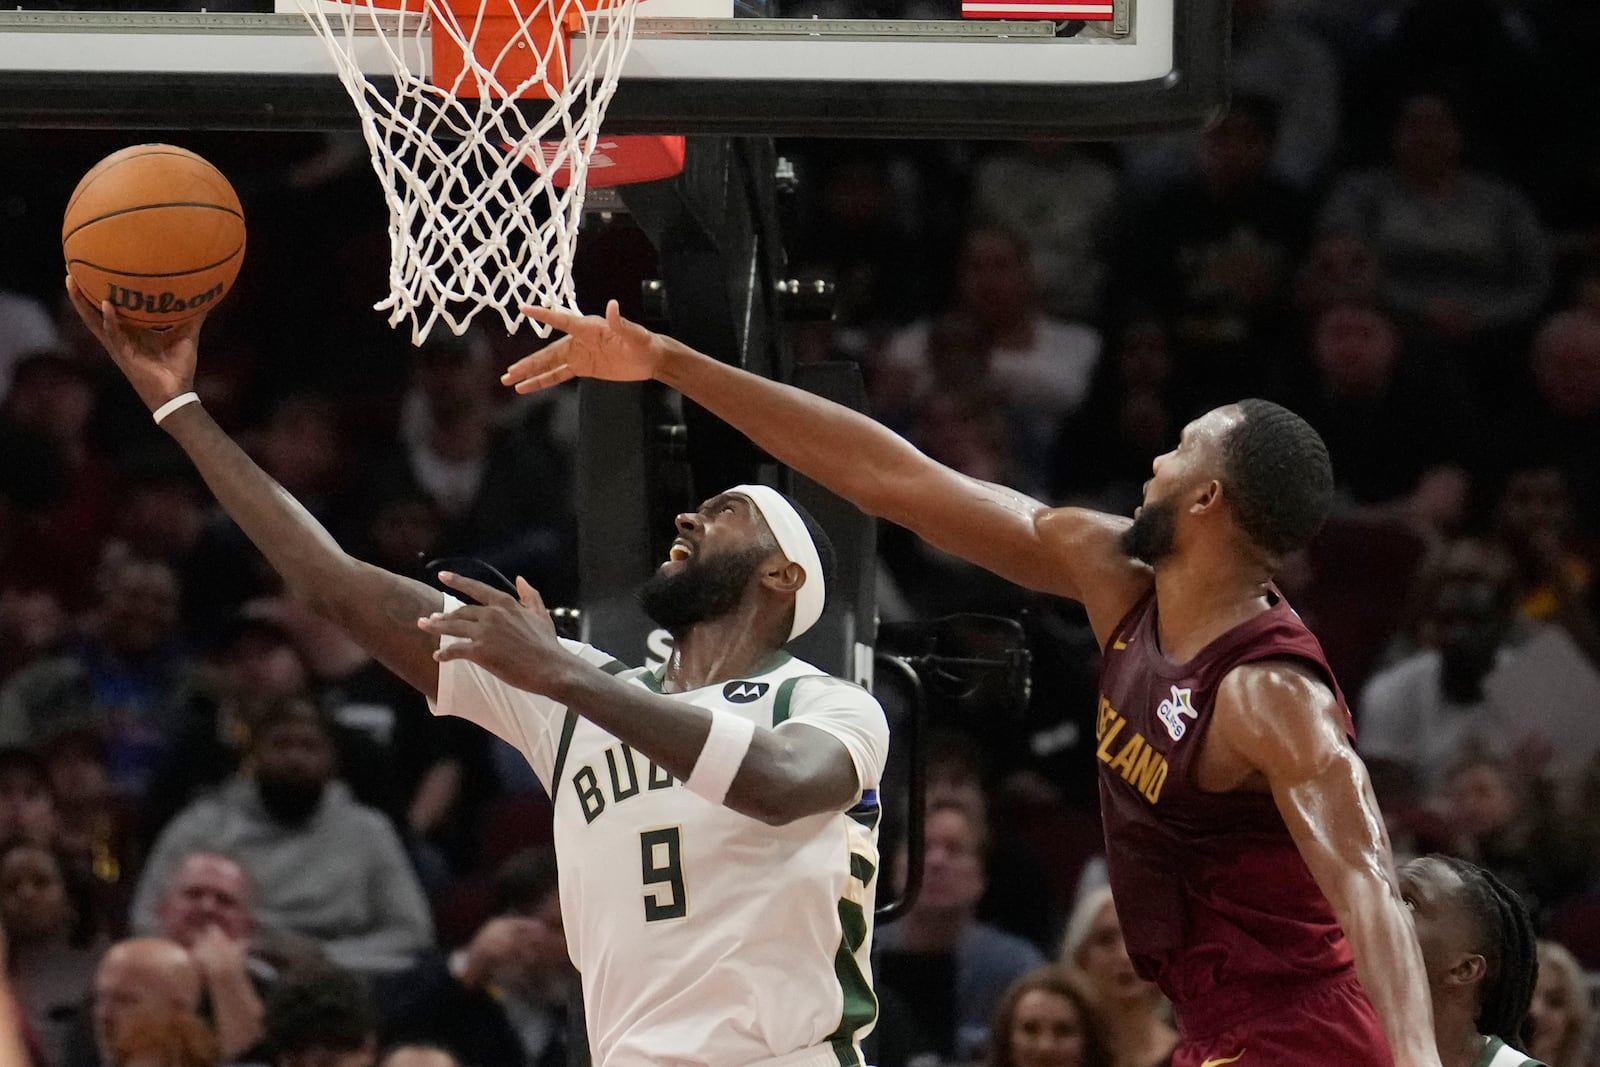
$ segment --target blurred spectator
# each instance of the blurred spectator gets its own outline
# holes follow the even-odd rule
[[[322,959],[321,948],[312,940],[261,925],[255,916],[254,891],[246,871],[237,861],[222,853],[202,850],[186,855],[161,893],[157,906],[160,934],[190,949],[204,970],[209,961],[194,949],[203,941],[222,938],[245,951],[239,965],[259,988],[271,987],[281,969]],[[208,985],[216,975],[206,970]]]
[[[1261,381],[1282,333],[1293,266],[1305,238],[1309,217],[1300,193],[1272,174],[1267,165],[1280,127],[1278,109],[1271,99],[1239,93],[1221,122],[1204,136],[1199,172],[1158,188],[1148,200],[1131,208],[1123,248],[1124,299],[1144,301],[1171,321],[1180,391],[1195,412],[1261,392]]]
[[[512,421],[500,422],[496,405],[500,397],[486,337],[477,330],[461,336],[436,329],[417,353],[411,387],[403,403],[397,448],[389,447],[363,467],[369,506],[404,494],[421,493],[444,520],[442,536],[429,551],[443,555],[478,554],[507,574],[522,574],[559,604],[574,587],[570,554],[571,491],[569,473],[549,440],[533,432],[526,406],[515,405],[502,410]]]
[[[503,864],[494,878],[498,913],[481,927],[466,946],[444,959],[429,961],[406,979],[402,992],[387,1013],[385,1036],[389,1041],[424,1042],[446,1050],[468,1067],[562,1067],[577,1062],[570,1051],[574,1042],[582,1047],[582,1020],[569,1010],[577,995],[578,975],[570,960],[562,924],[554,850],[546,847],[518,853]]]
[[[0,683],[4,681],[21,668],[56,651],[67,632],[69,618],[57,595],[46,589],[7,588],[0,591]]]
[[[1438,792],[1450,768],[1470,756],[1517,757],[1524,770],[1547,771],[1562,780],[1572,780],[1600,744],[1600,727],[1589,710],[1600,703],[1600,677],[1562,628],[1518,618],[1512,565],[1505,553],[1483,542],[1464,540],[1440,547],[1419,578],[1415,600],[1422,648],[1377,674],[1368,683],[1358,703],[1359,743],[1379,788],[1380,801],[1393,805]]]
[[[38,515],[34,553],[35,581],[56,593],[70,610],[82,610],[94,602],[94,570],[85,564],[96,560],[115,520],[116,494],[112,467],[91,445],[89,432],[96,405],[95,385],[89,368],[63,352],[47,351],[30,354],[16,364],[10,390],[0,414],[15,426],[40,434],[55,451],[63,470],[62,496]]]
[[[1304,190],[1319,183],[1333,157],[1341,126],[1341,80],[1338,66],[1328,47],[1284,12],[1282,0],[1236,0],[1233,9],[1233,40],[1230,58],[1230,77],[1234,98],[1252,94],[1272,101],[1278,113],[1281,131],[1274,144],[1270,165],[1274,174]]]
[[[286,974],[267,1001],[266,1026],[273,1067],[373,1067],[376,1059],[377,1039],[376,1013],[370,990],[361,978],[332,964],[306,964]]]
[[[262,1040],[263,991],[271,989],[280,969],[295,962],[320,959],[320,948],[313,942],[287,933],[258,928],[253,912],[253,891],[244,869],[233,859],[215,852],[194,852],[185,857],[162,892],[157,907],[160,933],[187,948],[202,975],[209,1015],[227,1060],[236,1060]]]
[[[1190,404],[1179,388],[1168,329],[1162,320],[1143,317],[1126,325],[1120,332],[1114,358],[1099,363],[1088,401],[1062,424],[1053,465],[1053,498],[1100,508],[1117,515],[1128,513],[1141,502],[1143,484],[1150,477],[1152,459],[1166,450],[1179,433]]]
[[[1568,311],[1553,315],[1540,329],[1533,344],[1532,367],[1538,402],[1533,410],[1510,417],[1499,432],[1499,449],[1519,465],[1557,465],[1564,474],[1580,536],[1593,540],[1600,536],[1600,465],[1590,460],[1600,453],[1600,313]]]
[[[925,798],[930,809],[946,805],[961,807],[976,824],[984,828],[986,844],[984,890],[976,915],[979,920],[1026,939],[1042,951],[1054,943],[1062,920],[1051,894],[1045,890],[1049,880],[1040,857],[1032,844],[1018,833],[1011,820],[992,803],[992,794],[986,783],[992,763],[983,741],[965,732],[951,731],[930,731],[924,740]]]
[[[916,900],[906,916],[875,933],[875,972],[878,982],[891,989],[911,1008],[921,1032],[945,1058],[971,1058],[981,1055],[988,1039],[988,1026],[998,1000],[1016,978],[1044,962],[1041,954],[1031,943],[976,920],[977,906],[984,893],[987,844],[984,827],[965,806],[946,802],[932,805],[926,815],[923,882]],[[903,847],[896,860],[903,876],[906,855]]]
[[[4,400],[11,386],[13,369],[18,361],[29,353],[57,349],[62,343],[48,309],[36,299],[18,292],[0,289],[0,401]]]
[[[1569,831],[1551,799],[1543,795],[1537,783],[1503,760],[1472,756],[1451,770],[1445,784],[1442,807],[1443,820],[1454,836],[1451,852],[1487,868],[1519,894],[1537,917],[1546,921],[1561,902],[1581,889],[1595,862],[1578,847],[1578,836]]]
[[[1518,570],[1518,586],[1522,595],[1519,607],[1524,616],[1561,625],[1593,662],[1600,665],[1600,631],[1593,604],[1593,566],[1575,550],[1574,512],[1562,469],[1553,466],[1513,469],[1503,488],[1495,512],[1495,532],[1500,543],[1508,550]]]
[[[131,890],[130,882],[142,857],[143,843],[136,836],[134,807],[115,792],[105,757],[105,746],[101,738],[88,730],[71,730],[49,739],[42,752],[56,811],[56,846],[70,864],[91,883],[100,926],[114,934],[121,933]]]
[[[132,919],[136,929],[155,929],[159,896],[186,854],[217,848],[238,859],[256,888],[256,910],[262,922],[319,940],[332,961],[356,970],[380,974],[405,969],[432,940],[432,926],[419,884],[393,828],[381,813],[354,802],[346,785],[334,777],[334,754],[327,724],[312,705],[289,699],[267,709],[255,720],[249,749],[250,773],[236,776],[215,793],[199,799],[178,814],[156,842],[135,896]]]
[[[1454,858],[1429,856],[1411,860],[1399,869],[1399,890],[1411,912],[1428,979],[1439,1055],[1443,1067],[1472,1067],[1497,1062],[1522,1065],[1522,1033],[1539,964],[1532,920],[1514,891],[1483,869]]]
[[[332,400],[324,396],[300,393],[281,398],[271,409],[264,424],[256,432],[243,436],[243,443],[262,468],[310,511],[327,522],[339,503],[344,477],[345,454],[338,411]]]
[[[1330,229],[1315,237],[1300,264],[1295,283],[1295,303],[1310,319],[1334,304],[1376,305],[1378,298],[1378,264],[1375,252],[1360,234]]]
[[[1490,174],[1463,169],[1463,137],[1454,107],[1441,96],[1410,95],[1400,107],[1394,129],[1391,162],[1383,168],[1347,175],[1333,190],[1323,208],[1321,229],[1358,234],[1378,252],[1380,295],[1427,338],[1455,345],[1476,340],[1492,347],[1511,329],[1531,323],[1549,292],[1552,277],[1549,243],[1532,206],[1519,190]]]
[[[202,992],[201,975],[187,952],[173,941],[155,938],[137,938],[116,943],[103,955],[92,985],[92,1010],[93,1048],[76,1048],[66,1061],[66,1067],[127,1067],[116,1056],[116,1043],[125,1021],[139,1011],[165,1011],[192,1015],[198,1011]]]
[[[1541,940],[1537,945],[1538,973],[1528,1017],[1528,1054],[1551,1067],[1593,1067],[1591,1044],[1596,1011],[1589,992],[1589,980],[1578,961],[1559,943]]]
[[[113,1061],[121,1067],[219,1067],[225,1060],[217,1038],[195,1014],[163,1009],[147,1009],[131,1012],[118,1026],[113,1045]]]
[[[1038,138],[1001,149],[980,161],[973,175],[972,211],[977,218],[997,222],[1028,240],[1033,275],[1038,281],[1041,306],[1046,313],[1070,320],[1096,322],[1102,309],[1118,199],[1117,170],[1089,149],[1065,140]]]
[[[1318,429],[1328,447],[1338,488],[1349,504],[1380,509],[1430,535],[1454,531],[1464,521],[1470,486],[1467,470],[1478,456],[1478,425],[1470,389],[1445,366],[1439,366],[1422,354],[1404,351],[1401,336],[1390,317],[1375,305],[1335,303],[1322,310],[1312,321],[1310,379],[1288,389],[1284,402]]]
[[[1179,1035],[1168,1019],[1166,1002],[1157,986],[1138,977],[1127,953],[1110,888],[1102,886],[1081,896],[1069,920],[1060,955],[1061,962],[1079,978],[1094,1004],[1114,1067],[1161,1067],[1170,1063]]]
[[[447,877],[451,867],[469,866],[472,815],[492,785],[484,735],[469,724],[429,716],[423,698],[383,669],[347,637],[287,597],[252,600],[229,623],[219,645],[217,692],[190,703],[181,733],[173,741],[152,780],[141,812],[150,837],[203,789],[219,784],[238,769],[253,716],[269,704],[288,699],[310,700],[327,711],[340,774],[357,801],[385,812],[401,833],[419,866],[425,866],[435,885]]]
[[[62,1064],[74,1026],[82,1026],[81,1007],[103,947],[95,933],[83,893],[68,888],[68,873],[52,849],[23,840],[0,849],[0,919],[10,943],[9,965],[12,989],[50,1064]]]
[[[0,846],[21,840],[43,847],[53,847],[57,832],[57,820],[46,767],[43,761],[31,751],[18,747],[0,748]]]
[[[1282,0],[1243,0],[1233,5],[1233,38],[1230,59],[1230,79],[1234,100],[1249,97],[1266,101],[1281,119],[1282,135],[1274,140],[1267,162],[1274,178],[1302,190],[1316,186],[1332,158],[1341,126],[1340,77],[1337,63],[1326,45],[1279,10]],[[1198,153],[1199,137],[1187,136],[1130,139],[1124,150],[1132,180],[1146,189],[1166,184],[1191,172]]]
[[[1074,978],[1059,966],[1047,965],[1023,975],[1008,988],[996,1009],[991,1025],[986,1067],[1114,1067],[1114,1062],[1107,1052],[1090,998]]]
[[[104,577],[104,594],[98,609],[79,633],[66,641],[62,655],[37,662],[14,675],[0,691],[0,740],[12,743],[40,742],[69,729],[86,728],[102,739],[114,787],[125,796],[137,797],[178,720],[180,709],[197,682],[195,668],[177,645],[176,626],[180,591],[172,570],[164,563],[127,559],[112,565]]]
[[[891,376],[905,383],[903,392],[915,412],[944,379],[965,372],[960,381],[978,383],[1001,399],[1011,430],[1018,475],[1024,488],[1045,482],[1048,456],[1059,420],[1084,402],[1102,344],[1098,333],[1087,325],[1050,318],[1040,308],[1027,245],[1020,236],[996,224],[977,224],[966,232],[958,263],[954,312],[976,325],[979,336],[987,339],[988,370],[953,365],[958,352],[941,350],[932,320],[919,321],[891,338],[875,371],[876,377]]]
[[[1549,122],[1542,137],[1529,138],[1526,117],[1531,111],[1562,110],[1560,101],[1539,99],[1540,78],[1537,31],[1530,15],[1542,8],[1582,7],[1587,5],[1519,0],[1388,0],[1380,16],[1368,26],[1373,56],[1356,71],[1350,112],[1350,134],[1356,150],[1366,156],[1382,139],[1387,106],[1420,87],[1448,88],[1487,165],[1499,170],[1518,169],[1539,157],[1540,140],[1570,141],[1565,130]]]
[[[177,448],[165,442],[119,461],[121,488],[116,527],[106,555],[163,560],[178,574],[181,591],[180,623],[186,643],[202,652],[209,652],[220,628],[243,601],[276,586],[253,547],[215,505],[209,493]]]

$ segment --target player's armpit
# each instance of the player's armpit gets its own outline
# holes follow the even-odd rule
[[[843,811],[854,803],[861,790],[855,763],[844,743],[830,733],[797,720],[779,729],[759,730],[729,790],[725,804],[770,825],[783,825],[811,815]]]
[[[1410,917],[1400,897],[1389,841],[1364,767],[1346,735],[1344,713],[1330,687],[1301,666],[1280,660],[1235,667],[1221,684],[1205,744],[1220,746],[1219,756],[1251,767],[1265,782],[1306,866],[1329,902],[1353,949],[1358,975],[1383,1024],[1398,1065],[1438,1065],[1426,974]]]

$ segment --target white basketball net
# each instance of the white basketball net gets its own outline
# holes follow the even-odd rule
[[[588,167],[633,31],[638,0],[620,0],[599,13],[584,11],[578,0],[509,0],[517,26],[505,48],[478,56],[473,52],[485,20],[459,16],[440,0],[355,0],[345,4],[298,0],[307,19],[326,44],[358,113],[389,208],[391,245],[390,294],[375,307],[387,312],[391,327],[410,319],[413,343],[420,343],[440,318],[458,335],[486,307],[498,311],[510,332],[523,322],[519,304],[575,306],[572,271]],[[449,84],[433,85],[425,76],[433,61],[428,32],[447,37],[465,55],[461,74]],[[587,44],[567,61],[563,33],[549,33],[547,19],[562,27],[571,13],[580,13]],[[533,74],[509,85],[496,75],[509,57],[537,56]],[[373,78],[394,78],[398,90],[392,97],[374,85]],[[381,58],[381,74],[363,73],[360,55],[373,67]],[[571,172],[565,187],[550,180],[561,168]],[[525,163],[536,152],[544,162],[537,172]]]

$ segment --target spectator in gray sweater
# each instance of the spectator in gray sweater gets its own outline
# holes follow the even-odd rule
[[[1443,97],[1417,93],[1403,102],[1393,129],[1392,165],[1347,176],[1333,188],[1322,213],[1321,230],[1358,234],[1379,253],[1380,297],[1427,335],[1444,343],[1481,339],[1485,333],[1530,323],[1548,294],[1553,276],[1549,241],[1529,199],[1521,191],[1495,177],[1463,167],[1465,148],[1457,114]]]
[[[426,900],[396,832],[382,813],[354,802],[347,787],[336,778],[333,750],[326,724],[312,704],[290,699],[269,707],[254,721],[246,771],[181,811],[160,835],[139,883],[132,912],[136,930],[157,930],[161,895],[184,858],[197,850],[220,850],[243,865],[255,889],[255,913],[260,922],[318,940],[335,964],[374,976],[409,968],[417,954],[432,943],[433,932]]]

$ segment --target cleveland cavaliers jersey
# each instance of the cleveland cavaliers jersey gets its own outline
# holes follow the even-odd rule
[[[1219,637],[1186,664],[1171,664],[1159,648],[1157,599],[1151,591],[1117,625],[1105,649],[1097,717],[1097,758],[1110,881],[1130,957],[1140,975],[1159,984],[1179,1016],[1214,1026],[1231,1015],[1276,1002],[1298,986],[1352,973],[1353,955],[1331,906],[1307,868],[1270,794],[1262,792],[1207,793],[1195,780],[1197,755],[1207,735],[1220,682],[1236,666],[1268,659],[1297,661],[1333,688],[1345,733],[1351,732],[1351,719],[1316,640],[1285,601],[1274,593],[1272,607]]]
[[[843,742],[855,765],[862,792],[849,810],[815,815],[776,828],[693,794],[650,759],[548,698],[513,688],[465,659],[441,663],[435,713],[461,716],[482,726],[522,751],[552,797],[562,913],[571,958],[581,973],[592,1058],[597,1067],[750,1067],[836,1067],[862,1064],[859,1043],[877,1019],[869,959],[877,869],[877,789],[889,746],[885,713],[868,692],[781,652],[748,677],[670,695],[671,699],[750,719],[761,729],[817,728]],[[634,685],[660,693],[660,675],[644,669],[629,669],[593,647],[563,640],[568,651]]]

